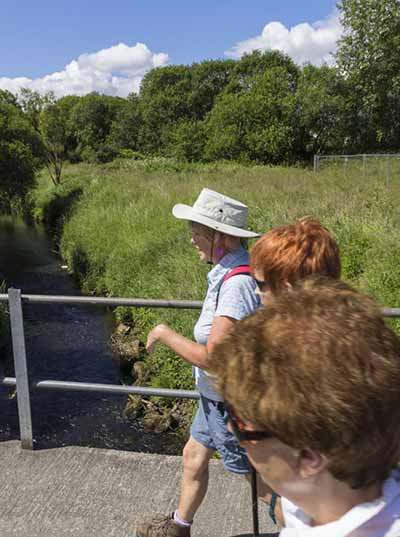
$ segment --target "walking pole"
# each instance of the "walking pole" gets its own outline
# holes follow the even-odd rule
[[[253,528],[253,536],[258,537],[259,535],[259,529],[258,506],[257,482],[257,473],[253,466],[251,466],[251,479],[252,501],[252,506]]]

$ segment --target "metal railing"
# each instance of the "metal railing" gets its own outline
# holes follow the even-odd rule
[[[43,295],[21,294],[21,290],[10,288],[7,294],[0,294],[0,302],[8,302],[9,306],[15,377],[0,377],[0,385],[15,386],[17,390],[17,397],[21,444],[22,449],[33,449],[33,437],[30,392],[31,388],[38,389],[98,392],[112,394],[131,394],[180,398],[199,399],[199,393],[194,390],[185,390],[109,384],[48,380],[36,380],[30,381],[28,372],[24,330],[23,309],[23,304],[34,303],[86,304],[112,306],[130,306],[135,307],[158,308],[202,309],[202,301],[145,299],[115,298],[50,295]],[[383,316],[390,318],[400,318],[400,308],[383,308]]]
[[[103,305],[108,306],[124,306],[158,308],[201,309],[202,301],[174,300],[140,299],[93,297],[50,295],[41,295],[21,294],[21,290],[10,288],[7,294],[0,294],[0,302],[8,302],[9,308],[12,342],[15,373],[15,377],[1,377],[0,385],[16,386],[21,444],[22,449],[33,450],[33,436],[30,392],[31,388],[38,389],[98,392],[112,394],[134,394],[138,395],[198,399],[200,395],[197,391],[136,386],[127,386],[112,384],[47,380],[36,380],[30,381],[28,373],[23,314],[23,304],[30,303],[47,303]]]

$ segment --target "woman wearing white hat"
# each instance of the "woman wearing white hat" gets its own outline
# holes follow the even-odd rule
[[[190,221],[192,236],[191,242],[197,250],[201,260],[214,265],[208,276],[208,288],[200,316],[194,328],[195,341],[188,339],[164,324],[158,325],[148,334],[147,349],[151,353],[159,342],[169,347],[196,368],[196,384],[201,396],[198,409],[191,428],[191,434],[183,452],[183,475],[180,500],[178,507],[171,516],[141,524],[136,527],[136,537],[189,537],[193,518],[206,493],[208,484],[208,463],[214,452],[218,451],[225,467],[230,471],[245,475],[250,473],[250,467],[244,451],[227,428],[227,414],[220,397],[213,388],[212,381],[206,372],[209,356],[214,344],[230,332],[235,323],[255,310],[259,305],[258,297],[255,293],[256,283],[250,276],[248,254],[241,243],[243,239],[257,237],[258,234],[246,229],[247,206],[236,200],[204,188],[193,206],[178,204],[173,207],[173,215],[177,218]]]

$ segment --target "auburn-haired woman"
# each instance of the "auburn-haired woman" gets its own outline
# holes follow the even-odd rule
[[[296,282],[313,274],[317,274],[335,279],[340,279],[341,268],[339,248],[334,238],[327,228],[322,225],[317,219],[310,217],[304,217],[297,222],[283,226],[274,228],[265,233],[255,244],[251,251],[251,271],[257,283],[262,302],[266,305],[271,294],[275,295],[291,288]]]
[[[271,229],[258,239],[251,251],[251,271],[258,285],[257,291],[260,296],[262,304],[267,306],[271,298],[291,289],[295,283],[310,275],[318,274],[335,279],[340,277],[341,267],[339,249],[335,240],[329,231],[317,219],[310,217],[305,217],[294,223]],[[283,519],[280,500],[274,492],[271,496],[264,487],[263,494],[270,504],[270,514],[273,520],[276,518],[282,525]]]

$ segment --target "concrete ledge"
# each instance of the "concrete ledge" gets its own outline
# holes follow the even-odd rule
[[[155,515],[167,513],[173,510],[177,503],[181,476],[181,457],[166,456],[78,447],[69,447],[31,452],[21,450],[19,442],[12,441],[0,443],[0,468],[2,485],[0,496],[0,532],[2,537],[132,537],[135,522]],[[231,474],[225,471],[219,461],[213,460],[210,467],[210,483],[207,497],[198,514],[192,532],[192,537],[247,537],[252,535],[251,505],[250,488],[243,478]],[[260,505],[260,524],[263,537],[279,530],[269,521],[266,508]]]

